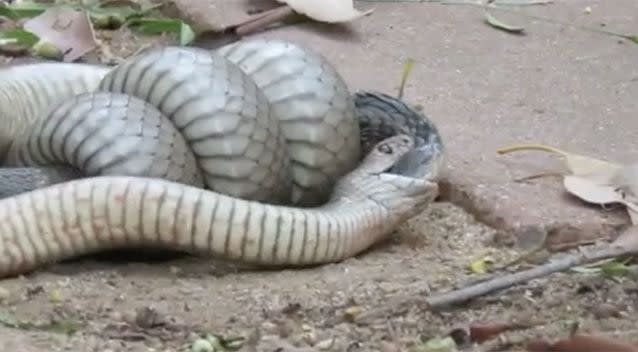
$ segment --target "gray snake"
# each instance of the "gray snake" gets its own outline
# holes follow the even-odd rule
[[[44,63],[13,66],[0,70],[0,151],[4,156],[0,182],[0,276],[20,274],[54,261],[113,248],[146,246],[200,253],[261,265],[305,265],[333,262],[358,254],[395,229],[398,224],[423,210],[439,192],[436,180],[444,160],[444,148],[435,125],[400,101],[380,93],[364,92],[350,94],[345,82],[323,56],[292,43],[275,40],[244,40],[213,51],[193,48],[167,47],[145,51],[112,68],[84,64]]]

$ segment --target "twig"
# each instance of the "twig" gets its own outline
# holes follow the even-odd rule
[[[542,277],[574,267],[602,260],[636,253],[636,249],[610,245],[588,253],[584,252],[553,262],[527,270],[494,278],[474,285],[449,292],[434,295],[426,298],[426,300],[431,309],[438,309],[447,306],[460,303],[500,290],[538,278]]]
[[[261,13],[252,17],[248,20],[238,25],[235,29],[235,34],[242,36],[255,32],[267,27],[272,24],[278,22],[295,13],[293,9],[287,5],[284,5]]]

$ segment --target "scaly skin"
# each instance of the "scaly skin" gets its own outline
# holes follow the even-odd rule
[[[303,209],[248,201],[185,185],[157,179],[120,176],[106,176],[82,179],[51,186],[0,200],[0,276],[4,277],[22,274],[64,259],[115,248],[144,247],[177,250],[267,266],[319,264],[338,261],[358,254],[392,231],[402,222],[423,210],[438,193],[438,184],[425,180],[384,173],[414,145],[409,136],[399,135],[379,143],[355,170],[339,180],[329,201],[320,207]]]
[[[350,95],[344,81],[322,56],[287,42],[256,40],[237,43],[213,52],[192,48],[169,47],[147,51],[113,68],[62,63],[16,66],[0,71],[0,146],[6,168],[0,168],[0,211],[0,272],[9,275],[25,272],[54,261],[111,248],[148,246],[208,254],[263,265],[304,265],[337,261],[361,252],[406,219],[422,210],[437,194],[436,180],[445,154],[438,132],[431,122],[398,100],[376,92]]]
[[[87,65],[76,71],[72,65],[29,65],[0,71],[0,80],[5,82],[0,91],[6,98],[0,98],[0,120],[12,121],[4,135],[14,140],[5,166],[51,166],[60,164],[77,167],[76,155],[87,155],[100,148],[105,161],[94,159],[90,169],[80,169],[86,176],[109,175],[128,175],[154,177],[195,185],[180,173],[171,175],[150,166],[163,162],[167,155],[185,155],[196,160],[196,170],[185,169],[182,174],[189,178],[195,171],[208,189],[244,199],[309,206],[324,203],[336,179],[354,168],[361,157],[359,124],[354,111],[354,103],[345,83],[324,57],[286,42],[257,40],[235,43],[225,57],[218,53],[194,48],[165,47],[140,54],[107,71],[98,66],[93,73]],[[112,168],[114,152],[103,149],[118,136],[116,124],[83,120],[87,111],[91,112],[91,120],[110,118],[114,114],[127,126],[142,120],[146,136],[154,136],[154,123],[134,114],[147,111],[160,116],[159,121],[163,126],[172,125],[186,142],[186,149],[164,140],[128,139],[126,150],[119,150],[121,164]],[[48,102],[17,110],[7,102],[19,101],[18,107],[28,105],[28,100]],[[147,159],[146,168],[127,160]],[[67,145],[64,151],[51,155],[46,150],[60,149],[62,145]],[[87,152],[81,142],[91,137]],[[70,134],[77,143],[67,146]],[[43,80],[35,71],[45,75],[49,80]],[[54,98],[63,103],[52,105]],[[120,106],[119,111],[110,105]]]

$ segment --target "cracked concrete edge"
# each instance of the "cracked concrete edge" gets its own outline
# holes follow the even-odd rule
[[[620,232],[630,226],[628,219],[621,211],[615,211],[607,221],[592,217],[590,221],[573,222],[568,220],[560,221],[552,219],[524,224],[517,224],[503,211],[494,206],[495,200],[487,196],[479,194],[474,185],[461,182],[452,177],[440,180],[440,195],[438,200],[452,203],[470,214],[478,221],[498,231],[500,237],[494,240],[496,244],[506,246],[515,246],[524,250],[531,249],[543,244],[545,248],[551,252],[559,251],[583,244],[599,241],[610,241],[616,238]]]

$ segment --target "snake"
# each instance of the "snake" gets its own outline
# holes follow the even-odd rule
[[[324,56],[309,47],[279,39],[244,39],[216,49],[170,46],[148,49],[129,57],[114,66],[83,63],[45,62],[11,65],[0,70],[0,278],[23,274],[62,260],[111,249],[142,247],[176,250],[262,266],[304,266],[335,262],[358,255],[395,230],[398,225],[424,210],[438,195],[438,179],[446,158],[441,136],[433,122],[398,98],[374,91],[351,92],[344,79]]]

